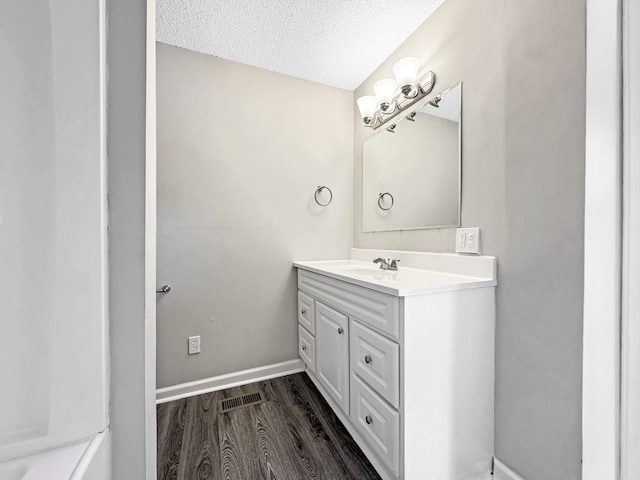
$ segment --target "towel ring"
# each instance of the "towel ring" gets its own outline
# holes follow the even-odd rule
[[[391,209],[394,205],[394,198],[390,193],[386,192],[382,193],[380,193],[378,199],[378,205],[381,210],[387,211]],[[382,206],[382,201],[385,196],[389,197],[391,201],[391,206],[387,207],[386,208]]]
[[[332,201],[333,196],[332,192],[330,188],[325,186],[318,186],[315,192],[314,196],[315,202],[319,205],[324,207],[329,205]],[[325,202],[324,204],[319,201],[318,197],[322,192],[324,189],[328,190],[330,197],[329,195],[329,199],[326,204]]]

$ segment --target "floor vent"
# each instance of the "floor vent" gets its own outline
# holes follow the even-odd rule
[[[256,393],[252,393],[226,399],[220,400],[219,409],[219,413],[226,413],[238,409],[243,408],[261,403],[266,400],[262,392],[258,392]]]

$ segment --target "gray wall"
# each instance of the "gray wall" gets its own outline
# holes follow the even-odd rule
[[[296,281],[292,260],[347,257],[352,241],[352,187],[353,125],[352,92],[330,87],[158,43],[157,49],[158,171],[158,284],[170,283],[173,291],[159,299],[157,312],[158,386],[163,387],[297,358]],[[317,185],[328,185],[334,192],[333,204],[326,208],[317,207],[312,198]],[[187,336],[200,335],[202,354],[187,356]]]
[[[585,89],[585,0],[524,2],[448,0],[386,61],[355,91],[355,97],[372,92],[373,81],[393,75],[390,68],[397,59],[410,55],[419,57],[423,65],[437,74],[436,92],[463,81],[463,163],[462,226],[481,226],[483,252],[499,257],[499,285],[497,294],[496,411],[496,456],[527,480],[575,480],[581,477],[581,369],[583,276]],[[454,229],[363,234],[361,230],[362,208],[361,200],[362,140],[372,132],[362,127],[356,109],[354,134],[355,144],[354,186],[355,216],[355,247],[440,251],[453,251]]]
[[[148,460],[153,459],[155,444],[155,422],[148,415],[154,411],[154,405],[148,403],[148,390],[154,390],[155,380],[148,370],[153,360],[153,348],[146,337],[149,331],[153,331],[153,307],[145,304],[145,283],[148,269],[154,267],[145,263],[145,253],[149,247],[147,228],[153,226],[153,216],[147,218],[146,207],[153,209],[153,205],[147,205],[146,177],[153,174],[153,166],[148,172],[145,139],[147,133],[146,114],[146,73],[147,5],[153,10],[154,0],[110,0],[107,5],[108,129],[107,155],[108,159],[109,271],[109,300],[111,367],[111,417],[112,479],[156,479],[155,463]]]

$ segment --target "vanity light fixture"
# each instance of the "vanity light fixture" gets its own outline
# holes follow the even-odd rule
[[[394,79],[383,79],[376,82],[373,87],[375,95],[366,95],[358,98],[357,102],[365,127],[378,128],[399,113],[423,98],[431,92],[435,83],[435,74],[430,70],[418,80],[417,76],[420,61],[414,57],[407,57],[396,62],[393,67]]]

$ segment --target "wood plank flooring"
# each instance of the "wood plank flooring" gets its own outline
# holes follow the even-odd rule
[[[380,478],[306,374],[302,373],[161,404],[157,408],[158,436],[158,480],[380,480]],[[221,414],[217,411],[219,400],[262,390],[267,402]]]

